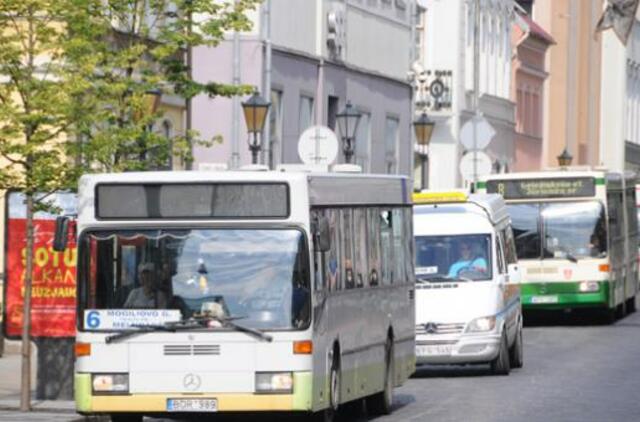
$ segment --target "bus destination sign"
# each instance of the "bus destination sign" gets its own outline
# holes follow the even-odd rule
[[[486,188],[487,193],[497,193],[502,195],[506,199],[532,199],[551,198],[574,197],[588,197],[595,196],[595,178],[591,177],[569,177],[565,178],[552,178],[509,180],[497,180],[487,181]]]

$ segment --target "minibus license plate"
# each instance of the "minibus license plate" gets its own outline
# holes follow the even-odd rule
[[[534,304],[549,304],[558,303],[558,296],[552,295],[547,295],[545,296],[532,296],[531,299],[531,303]]]
[[[167,412],[215,412],[218,410],[217,405],[217,399],[167,399]]]
[[[452,345],[431,345],[427,346],[417,346],[417,355],[422,356],[447,355],[450,354],[452,350]]]

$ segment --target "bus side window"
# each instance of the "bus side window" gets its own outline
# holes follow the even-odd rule
[[[510,226],[502,230],[503,234],[505,252],[506,264],[513,264],[517,263],[517,255],[515,245],[515,241],[511,227]]]
[[[381,285],[388,285],[393,284],[393,262],[394,258],[393,254],[392,233],[392,226],[391,228],[392,219],[391,210],[380,210],[378,217],[378,222],[380,226],[381,242],[381,264],[382,274]]]
[[[504,274],[507,272],[505,262],[504,256],[503,237],[503,233],[500,231],[496,237],[496,246],[497,260],[498,270],[500,274]]]
[[[341,230],[339,230],[341,249],[341,272],[344,276],[343,277],[344,289],[351,289],[355,287],[355,276],[353,264],[354,259],[353,246],[354,248],[353,223],[352,209],[341,209]]]
[[[353,210],[354,220],[354,242],[356,251],[355,256],[356,287],[360,288],[369,286],[368,275],[368,248],[366,220],[366,208],[358,208]]]
[[[412,259],[414,258],[405,256],[406,251],[405,246],[405,222],[402,208],[393,208],[393,215],[392,225],[393,237],[393,242],[394,258],[393,262],[394,274],[394,283],[399,284],[405,283],[407,279],[405,272],[405,261],[407,258]]]
[[[407,207],[403,209],[404,219],[404,235],[403,244],[405,248],[405,257],[404,261],[405,265],[405,273],[406,281],[414,282],[414,277],[415,273],[414,262],[415,253],[414,248],[413,225],[413,216],[411,207]]]
[[[369,285],[374,287],[380,284],[381,271],[380,242],[381,241],[378,221],[380,212],[378,208],[368,208],[367,212],[368,245],[369,279]]]
[[[335,209],[328,209],[324,211],[329,223],[329,229],[331,240],[331,248],[329,252],[325,253],[325,279],[324,288],[328,291],[339,291],[341,278],[340,257],[340,249],[341,247],[338,227],[340,218],[339,211]]]

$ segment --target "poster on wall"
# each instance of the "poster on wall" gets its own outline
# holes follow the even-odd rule
[[[39,211],[34,214],[34,252],[32,288],[31,337],[75,337],[76,293],[76,261],[77,247],[73,234],[74,230],[70,230],[67,249],[63,252],[53,251],[53,241],[57,214]],[[5,260],[4,307],[4,332],[6,337],[16,339],[21,337],[23,320],[24,284],[26,269],[26,207],[24,194],[17,192],[8,192],[6,202],[5,237],[4,253]],[[77,214],[77,196],[73,193],[56,193],[47,195],[44,201],[56,207],[62,215]]]

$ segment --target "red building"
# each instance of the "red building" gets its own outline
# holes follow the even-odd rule
[[[528,16],[522,13],[517,24],[513,26],[512,37],[514,56],[512,60],[512,77],[511,98],[516,104],[515,162],[510,171],[535,171],[541,169],[543,160],[544,112],[545,81],[548,75],[546,67],[546,54],[549,47],[555,43],[551,36]]]

